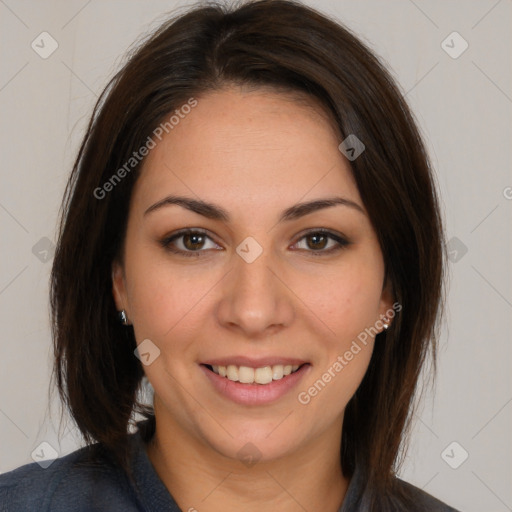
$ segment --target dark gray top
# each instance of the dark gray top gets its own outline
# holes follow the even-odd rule
[[[38,463],[29,464],[0,476],[0,512],[100,512],[182,512],[156,473],[146,453],[143,439],[140,433],[130,435],[130,442],[133,452],[132,464],[135,486],[121,469],[107,461],[92,464],[86,460],[87,448],[83,448],[57,460],[44,470]],[[417,488],[398,479],[398,492],[386,499],[387,507],[381,509],[391,512],[407,511],[456,512],[453,508],[446,505]],[[343,504],[339,512],[361,512],[370,510],[363,480],[356,472],[351,481]],[[194,510],[192,503],[189,509],[182,511]],[[201,507],[197,504],[196,508],[200,511]]]

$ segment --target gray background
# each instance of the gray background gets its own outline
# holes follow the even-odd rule
[[[510,173],[511,115],[511,0],[451,1],[345,1],[325,0],[308,3],[341,20],[361,36],[387,63],[400,84],[419,121],[438,174],[450,251],[450,285],[439,360],[439,369],[435,395],[429,392],[416,418],[409,454],[401,472],[404,478],[464,511],[512,511],[511,475],[512,390],[510,383],[512,309],[511,244],[512,177]],[[48,316],[48,282],[57,216],[65,182],[95,99],[122,61],[124,53],[138,37],[156,27],[171,9],[190,2],[158,1],[46,1],[0,0],[1,67],[0,71],[1,149],[0,233],[3,247],[0,274],[0,304],[3,329],[0,357],[0,473],[32,460],[31,453],[51,452],[45,441],[61,455],[74,449],[80,443],[71,426],[63,426],[59,435],[58,408],[51,418],[47,412],[51,346]],[[44,60],[30,45],[39,44],[38,52],[51,50],[51,41],[40,33],[46,31],[59,43],[56,51]],[[464,47],[464,40],[470,45],[461,55],[453,59]]]

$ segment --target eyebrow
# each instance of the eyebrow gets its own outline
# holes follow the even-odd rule
[[[220,206],[198,199],[194,199],[183,196],[169,195],[146,209],[144,216],[148,214],[170,205],[177,205],[210,219],[229,223],[231,218],[228,212]],[[299,203],[290,207],[283,211],[279,219],[279,222],[295,220],[319,210],[340,205],[351,208],[365,214],[364,209],[358,204],[348,199],[336,196]]]

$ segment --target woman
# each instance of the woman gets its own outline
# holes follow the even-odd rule
[[[419,372],[430,353],[434,354],[436,325],[442,294],[442,231],[433,179],[424,147],[410,113],[392,79],[366,47],[347,30],[308,7],[283,0],[261,0],[230,9],[218,6],[199,7],[165,24],[136,51],[99,98],[68,184],[52,277],[51,301],[54,323],[56,383],[88,446],[51,464],[43,473],[37,464],[26,466],[0,477],[0,495],[8,510],[64,510],[311,511],[448,511],[453,509],[395,476],[412,408]],[[154,393],[150,407],[142,398],[146,377]]]

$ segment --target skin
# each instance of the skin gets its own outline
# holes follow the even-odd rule
[[[341,139],[319,106],[276,92],[228,87],[199,97],[197,106],[149,153],[132,195],[123,258],[113,264],[113,293],[118,310],[125,309],[139,343],[148,338],[160,349],[160,356],[143,368],[155,391],[156,434],[146,451],[156,470],[181,509],[213,512],[234,510],[295,512],[305,510],[338,511],[350,483],[343,477],[339,457],[344,410],[364,376],[373,350],[373,339],[305,406],[296,396],[316,382],[351,345],[359,333],[382,318],[394,303],[384,283],[384,262],[376,234],[367,215],[347,161],[338,149]],[[239,405],[217,393],[198,365],[209,359],[236,355],[296,357],[312,365],[298,386],[274,403],[261,406]],[[209,219],[178,205],[167,205],[144,215],[144,211],[170,194],[208,201],[222,207],[232,218],[227,222]],[[194,257],[173,254],[159,242],[182,228],[201,228],[209,233]],[[283,210],[298,203],[340,195],[360,207],[335,205],[293,220],[277,222]],[[334,252],[326,252],[338,243],[328,238],[325,246],[305,237],[305,232],[323,227],[348,239],[349,244]],[[238,245],[250,235],[264,250],[256,260],[249,264],[235,252]],[[260,459],[248,468],[237,454],[247,442],[258,448]],[[173,243],[177,249],[198,248],[182,237]]]

